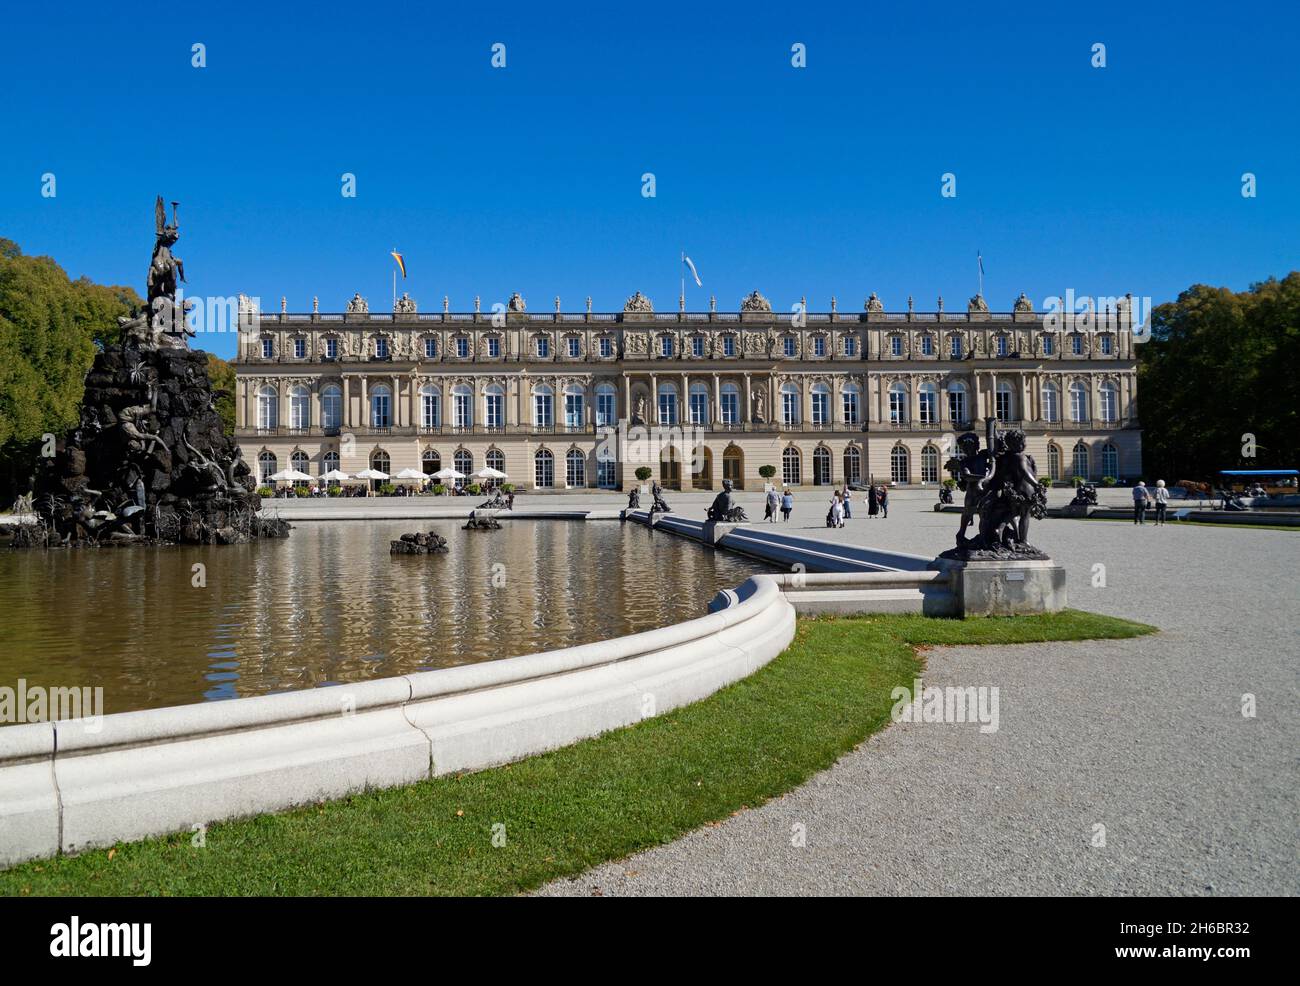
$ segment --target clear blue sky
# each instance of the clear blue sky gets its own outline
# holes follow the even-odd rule
[[[683,247],[697,262],[705,288],[688,288],[689,308],[705,309],[710,292],[730,311],[755,286],[783,309],[806,294],[812,309],[858,310],[873,289],[895,310],[914,294],[919,309],[961,308],[976,288],[976,250],[985,256],[985,294],[994,310],[1007,310],[1016,294],[1146,295],[1161,303],[1196,281],[1240,287],[1297,266],[1300,177],[1296,115],[1300,15],[1295,4],[1129,3],[1114,4],[901,3],[897,4],[327,4],[293,13],[276,4],[205,4],[202,14],[166,4],[11,5],[6,12],[4,146],[0,159],[0,234],[78,274],[143,290],[156,194],[181,201],[181,243],[191,295],[258,294],[269,311],[287,294],[291,310],[339,311],[354,290],[388,310],[392,246],[408,258],[408,289],[426,310],[500,301],[518,289],[534,311],[550,311],[558,293],[566,310],[616,310],[635,289],[674,310]],[[1258,198],[1241,197],[1241,174],[1257,174]],[[357,175],[357,198],[340,196],[341,173]],[[957,175],[957,198],[940,197],[942,173]],[[207,45],[207,68],[191,68],[192,43]],[[43,173],[57,175],[57,198],[40,197]],[[1093,43],[1106,44],[1107,68],[1090,67]],[[493,43],[506,44],[506,69],[490,67]],[[641,197],[642,173],[656,174],[657,197]],[[807,45],[807,69],[791,67],[794,43]],[[200,344],[228,356],[231,337]]]

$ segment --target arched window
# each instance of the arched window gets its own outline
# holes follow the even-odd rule
[[[908,450],[903,445],[897,445],[892,449],[890,458],[891,464],[891,481],[896,484],[905,484],[909,482],[909,457]]]
[[[616,389],[612,384],[603,383],[596,386],[596,392],[595,422],[597,426],[615,426],[617,422],[617,406]]]
[[[799,485],[801,481],[801,461],[798,449],[793,446],[789,446],[782,452],[782,476],[783,482],[786,486]]]
[[[669,426],[678,424],[677,393],[676,388],[670,383],[659,383],[657,396],[658,424],[662,426]]]
[[[327,434],[342,429],[342,395],[340,387],[334,384],[329,384],[321,389],[321,424]]]
[[[261,484],[265,485],[271,483],[270,476],[278,471],[276,455],[269,451],[263,451],[259,453],[257,460],[258,464],[258,477]]]
[[[789,382],[783,384],[780,391],[781,399],[781,423],[787,425],[799,424],[800,419],[800,407],[799,390],[796,384]]]
[[[707,383],[697,382],[690,385],[689,396],[689,419],[691,424],[703,426],[708,424],[710,419],[709,409],[710,399],[710,391]]]
[[[906,423],[908,419],[907,408],[907,387],[900,381],[891,385],[889,389],[889,407],[890,423],[897,425]]]
[[[1115,383],[1108,381],[1102,383],[1099,388],[1099,412],[1101,420],[1106,423],[1115,423],[1118,419],[1118,392]],[[1115,475],[1108,471],[1105,475]]]
[[[1054,482],[1061,479],[1061,449],[1054,443],[1050,443],[1048,447],[1048,478]]]
[[[831,418],[830,389],[826,384],[820,382],[813,385],[810,392],[811,416],[811,424],[820,426],[829,425],[833,422]]]
[[[568,384],[564,390],[564,423],[566,428],[576,430],[582,429],[585,424],[585,400],[583,387],[576,384]]]
[[[739,447],[730,443],[723,453],[723,478],[731,480],[735,489],[743,489],[743,480],[744,470],[743,453]]]
[[[813,485],[830,485],[832,478],[832,457],[829,449],[823,446],[817,446],[814,451],[813,458]]]
[[[257,393],[257,428],[262,429],[274,429],[278,427],[278,395],[274,387],[267,385],[260,388]]]
[[[473,424],[473,390],[467,385],[461,384],[452,387],[451,393],[453,421],[452,426],[457,429],[470,429]]]
[[[533,388],[533,423],[536,428],[550,430],[554,424],[554,393],[548,385],[542,384]]]
[[[996,410],[996,417],[1002,421],[1014,420],[1015,410],[1014,389],[1010,383],[1003,381],[998,383],[995,394]]]
[[[939,450],[933,445],[928,444],[922,449],[921,458],[921,482],[926,483],[937,483],[939,479]]]
[[[504,430],[505,420],[505,391],[499,384],[489,384],[484,391],[484,423],[490,430]]]
[[[967,395],[967,389],[961,381],[951,381],[947,386],[949,420],[954,426],[965,427],[969,422]]]
[[[614,489],[617,485],[617,477],[616,460],[613,450],[605,443],[601,443],[598,447],[596,455],[597,467],[597,487],[604,489]]]
[[[1089,476],[1089,451],[1086,445],[1081,441],[1076,444],[1073,450],[1073,476],[1086,480]]]
[[[1042,420],[1046,422],[1055,422],[1059,420],[1060,414],[1058,389],[1054,383],[1047,381],[1043,386],[1041,394],[1042,404]]]
[[[534,485],[539,488],[549,488],[554,486],[554,457],[548,449],[539,449],[534,455],[535,467]]]
[[[1117,478],[1119,477],[1119,457],[1117,448],[1113,444],[1107,443],[1101,447],[1101,467],[1102,475]]]
[[[323,473],[327,473],[333,471],[338,471],[340,468],[340,456],[338,452],[332,450],[325,453],[322,458]]]
[[[384,384],[376,384],[370,391],[370,423],[372,428],[382,429],[391,427],[392,421],[392,393],[391,388]]]
[[[290,428],[295,429],[310,429],[310,393],[307,387],[303,385],[295,385],[289,390],[290,412]]]
[[[722,423],[730,425],[738,424],[740,420],[739,409],[739,390],[736,384],[728,382],[723,384],[721,390],[721,419]]]
[[[861,394],[860,388],[856,383],[848,382],[841,388],[841,396],[842,416],[844,423],[852,425],[858,424],[860,420]]]
[[[938,389],[934,383],[922,383],[918,390],[919,416],[920,424],[935,424],[939,423],[938,410]]]
[[[310,457],[305,451],[300,450],[296,450],[290,454],[290,469],[301,473],[310,475],[311,468]],[[296,481],[301,484],[304,481]]]
[[[432,430],[441,426],[441,395],[438,387],[431,385],[426,385],[420,388],[421,428],[428,430]]]
[[[862,474],[860,451],[856,445],[851,445],[846,448],[844,455],[844,473],[846,483],[853,484],[860,483]]]
[[[1074,422],[1087,422],[1089,415],[1087,390],[1082,382],[1076,381],[1069,386],[1070,406],[1070,420]]]
[[[582,452],[577,449],[570,449],[566,455],[566,486],[570,488],[578,488],[585,487],[585,457]]]
[[[391,469],[391,460],[389,454],[382,449],[377,449],[370,455],[370,468],[386,474],[390,473]]]
[[[440,453],[436,449],[428,448],[423,451],[421,458],[421,464],[422,470],[425,475],[432,475],[442,470]]]
[[[499,472],[505,472],[505,458],[504,454],[500,449],[492,448],[487,451],[485,458],[486,466]]]
[[[473,458],[472,454],[467,450],[462,448],[455,451],[453,457],[453,465],[456,471],[463,473],[467,478],[474,472]]]

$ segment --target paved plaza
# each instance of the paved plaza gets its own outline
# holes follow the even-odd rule
[[[1294,894],[1300,886],[1296,833],[1297,797],[1293,782],[1300,741],[1295,627],[1300,613],[1294,574],[1300,533],[1049,519],[1036,526],[1032,539],[1067,567],[1071,606],[1156,624],[1159,635],[1129,640],[933,650],[927,656],[926,685],[996,686],[1000,693],[1000,729],[986,735],[974,724],[894,724],[788,795],[667,845],[542,888],[542,894],[656,895],[757,894]],[[949,545],[956,517],[930,513],[930,497],[900,495],[887,521],[855,517],[844,530],[826,530],[822,495],[800,494],[792,531],[915,552],[938,552]],[[1245,694],[1256,696],[1257,716],[1241,715]],[[687,513],[706,495],[678,494]],[[791,845],[796,825],[806,826],[806,847]],[[1105,586],[1092,585],[1096,565],[1104,566]],[[754,517],[757,497],[748,493],[742,501]]]

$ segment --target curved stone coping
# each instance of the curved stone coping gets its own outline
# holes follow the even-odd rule
[[[0,864],[185,830],[219,820],[293,807],[366,789],[407,784],[451,772],[475,770],[553,749],[694,702],[749,674],[781,653],[794,637],[795,613],[775,577],[758,575],[737,588],[727,606],[679,624],[576,647],[354,684],[208,704],[114,714],[102,718],[0,727]]]

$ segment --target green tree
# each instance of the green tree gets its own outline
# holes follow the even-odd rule
[[[214,389],[218,391],[215,407],[222,419],[224,433],[229,436],[233,436],[235,427],[235,410],[234,395],[236,380],[235,370],[232,364],[209,352],[207,354],[209,378]]]
[[[1152,314],[1152,339],[1139,348],[1138,388],[1146,474],[1172,482],[1182,479],[1207,480],[1223,468],[1294,468],[1300,460],[1300,374],[1300,272],[1292,272],[1280,281],[1272,277],[1241,292],[1195,284],[1171,303],[1157,307]]]

